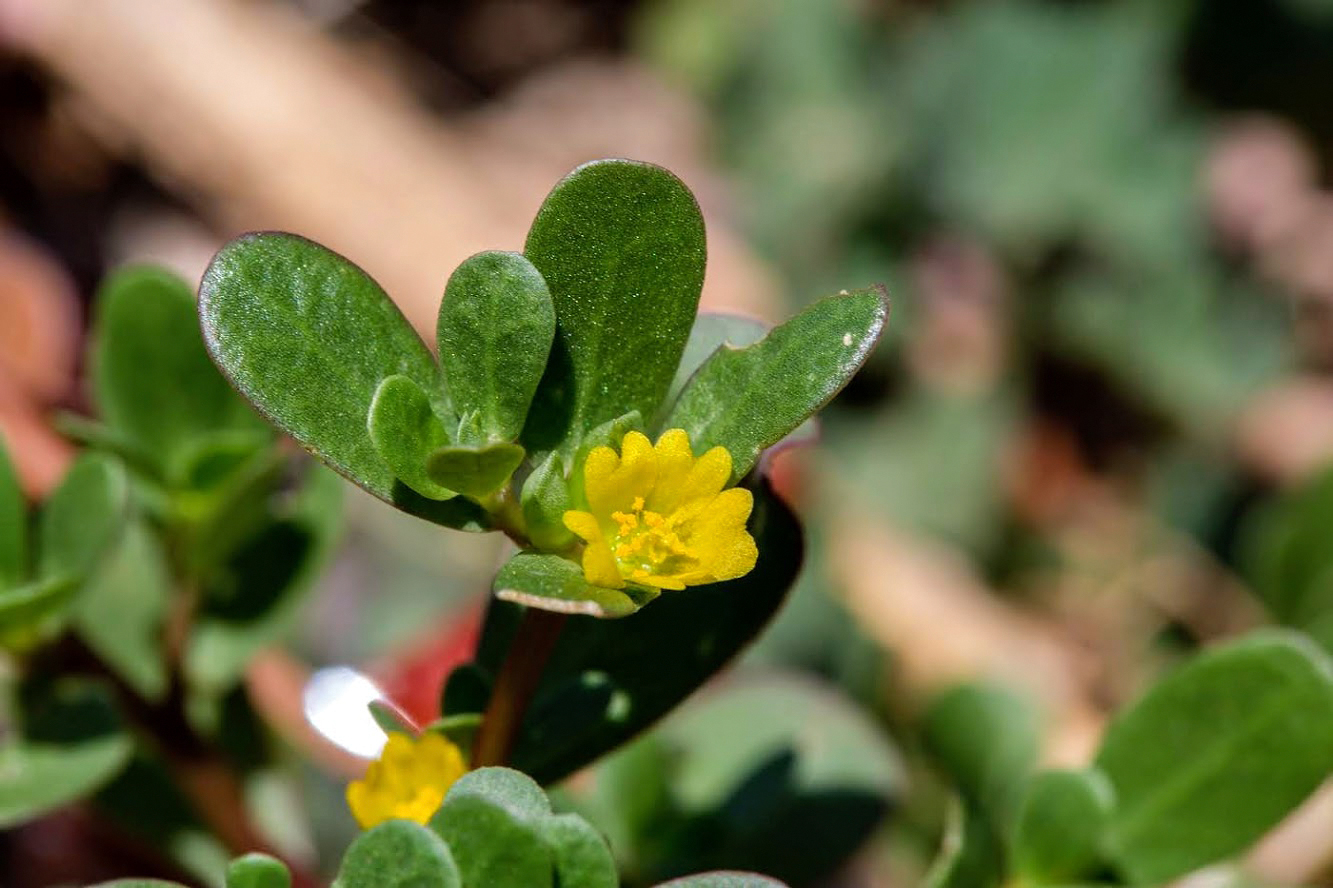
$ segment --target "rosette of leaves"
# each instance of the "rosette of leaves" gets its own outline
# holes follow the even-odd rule
[[[361,835],[347,850],[333,884],[334,888],[616,888],[620,883],[611,853],[603,837],[579,814],[556,814],[543,790],[524,774],[504,768],[483,768],[463,777],[451,788],[438,812],[426,826],[408,820],[390,820]],[[265,855],[253,854],[233,860],[226,874],[226,888],[291,888],[291,876],[281,863]],[[717,872],[685,877],[658,888],[784,888],[781,882],[755,874]],[[172,883],[148,880],[118,880],[97,888],[180,888]]]
[[[758,339],[735,343],[733,320],[696,316],[705,263],[704,225],[697,204],[686,186],[666,170],[644,163],[610,159],[581,166],[557,185],[539,210],[522,253],[484,252],[465,260],[446,284],[437,324],[438,361],[373,279],[339,255],[293,234],[259,233],[238,238],[219,252],[204,277],[199,299],[205,339],[217,365],[261,412],[347,478],[400,509],[454,529],[507,531],[523,549],[498,575],[496,593],[526,606],[604,617],[628,616],[653,597],[643,589],[594,587],[571,556],[577,542],[561,521],[573,504],[582,460],[596,445],[618,446],[627,432],[684,428],[696,453],[721,445],[732,454],[734,483],[751,473],[763,451],[791,433],[833,396],[858,369],[882,331],[888,309],[881,289],[833,295]]]
[[[293,234],[255,233],[230,242],[214,259],[200,286],[200,310],[205,339],[216,364],[264,415],[341,474],[395,507],[451,529],[506,532],[521,549],[500,571],[476,661],[451,676],[441,710],[452,723],[477,725],[509,650],[550,644],[535,687],[513,695],[522,717],[511,746],[480,763],[511,762],[543,782],[559,778],[629,738],[674,707],[756,635],[783,600],[801,565],[800,526],[756,471],[762,452],[790,435],[834,396],[859,368],[884,329],[888,305],[882,288],[840,292],[771,330],[741,319],[697,314],[705,263],[704,225],[695,198],[681,181],[661,167],[621,159],[582,165],[553,188],[530,227],[523,253],[483,252],[463,262],[446,284],[437,324],[438,360],[373,279],[341,256]],[[590,584],[578,560],[578,541],[562,521],[578,505],[583,462],[596,446],[618,447],[631,430],[655,437],[665,429],[684,429],[696,454],[721,446],[732,455],[731,482],[749,485],[755,496],[748,527],[760,553],[754,570],[737,579],[665,593],[630,583],[616,589]],[[554,639],[514,638],[526,609],[572,615]]]

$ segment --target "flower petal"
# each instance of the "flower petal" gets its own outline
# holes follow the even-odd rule
[[[681,494],[695,461],[687,433],[681,429],[670,429],[660,435],[654,448],[658,466],[656,484],[650,496],[646,497],[646,508],[664,515],[675,510],[681,501]]]
[[[657,479],[657,459],[650,440],[640,432],[632,431],[625,435],[619,457],[613,459],[614,451],[604,447],[595,448],[589,455],[585,463],[585,495],[591,512],[603,523],[609,522],[612,512],[631,510],[635,498],[647,496],[652,491]]]
[[[623,588],[624,582],[615,559],[596,517],[588,512],[571,510],[564,513],[563,522],[569,530],[584,540],[586,544],[582,558],[582,562],[585,578],[594,585],[617,589]]]
[[[725,448],[718,446],[712,448],[696,460],[680,490],[680,500],[676,507],[686,513],[677,520],[687,520],[705,507],[712,510],[711,502],[723,489],[729,480],[733,464],[731,454]]]
[[[746,522],[753,508],[753,495],[745,488],[732,488],[717,495],[712,501],[702,508],[688,530],[689,536],[688,543],[700,566],[715,581],[737,578],[750,572],[757,561],[757,545],[746,529]]]

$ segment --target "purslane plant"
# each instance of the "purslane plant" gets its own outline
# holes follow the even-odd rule
[[[871,831],[901,787],[900,766],[879,732],[812,688],[729,686],[599,766],[600,801],[567,794],[557,815],[541,788],[627,743],[721,669],[780,607],[803,557],[800,524],[763,479],[762,453],[792,434],[854,374],[882,331],[887,307],[880,289],[838,293],[772,330],[742,319],[695,314],[703,275],[703,225],[688,189],[664,169],[627,161],[601,161],[577,169],[547,197],[521,253],[480,253],[449,278],[437,328],[438,360],[369,277],[338,255],[292,234],[249,234],[221,250],[201,284],[202,344],[186,285],[147,268],[116,274],[100,294],[90,367],[100,422],[67,418],[66,430],[90,446],[32,521],[6,458],[0,460],[0,639],[18,668],[0,766],[0,824],[17,823],[96,792],[96,804],[137,829],[137,800],[153,799],[152,841],[182,849],[208,831],[232,853],[265,844],[239,809],[241,779],[270,761],[232,740],[256,729],[238,680],[250,656],[280,631],[331,539],[336,500],[329,473],[298,467],[207,360],[209,355],[258,410],[344,476],[400,509],[451,529],[505,532],[517,549],[497,574],[475,658],[448,676],[437,721],[422,730],[395,724],[380,759],[346,793],[362,832],[337,868],[336,888],[617,888],[743,860],[802,885],[830,875]],[[922,745],[958,792],[949,838],[926,883],[935,887],[1160,884],[1245,850],[1311,794],[1333,769],[1333,663],[1311,640],[1326,625],[1319,545],[1326,490],[1318,485],[1267,524],[1258,552],[1265,594],[1280,620],[1304,631],[1261,632],[1193,655],[1114,718],[1087,768],[1038,772],[1035,718],[1010,694],[968,686],[941,695],[922,716]],[[246,854],[226,869],[227,888],[285,888],[313,877],[266,854]],[[668,786],[691,744],[714,786],[715,806],[688,811]],[[673,888],[773,888],[781,883],[753,874],[709,873],[665,883]],[[218,868],[195,860],[194,875],[216,881]]]

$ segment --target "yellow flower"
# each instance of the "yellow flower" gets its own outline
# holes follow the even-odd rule
[[[630,431],[623,440],[620,455],[608,446],[592,449],[583,468],[587,511],[569,510],[562,515],[565,526],[586,542],[582,560],[585,577],[595,585],[619,589],[628,582],[672,590],[740,577],[752,571],[757,559],[757,546],[745,527],[754,503],[750,491],[738,488],[724,490],[732,471],[732,457],[724,447],[715,447],[696,459],[685,431],[676,428],[662,433],[654,447],[643,433]]]
[[[426,731],[416,741],[403,733],[391,733],[378,761],[371,763],[364,778],[347,785],[346,799],[353,814],[363,828],[369,829],[390,819],[403,819],[425,824],[438,809],[451,785],[467,771],[459,748],[437,732]]]

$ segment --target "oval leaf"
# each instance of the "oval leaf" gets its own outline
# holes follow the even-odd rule
[[[444,838],[457,861],[464,885],[491,888],[551,888],[553,881],[553,864],[551,855],[542,840],[537,825],[503,805],[476,794],[451,792],[430,822],[430,828]]]
[[[1259,838],[1316,789],[1333,770],[1333,667],[1325,654],[1297,633],[1265,632],[1202,653],[1149,690],[1143,698],[1120,713],[1106,733],[1095,763],[1114,786],[1116,804],[1107,837],[1111,861],[1133,882],[1159,884],[1240,851]]]
[[[132,739],[124,733],[111,733],[74,743],[15,743],[0,750],[0,828],[7,828],[35,818],[64,805],[88,796],[122,770],[129,760],[133,747]]]
[[[382,381],[392,375],[405,375],[431,396],[438,415],[450,416],[433,356],[380,287],[356,265],[323,247],[296,235],[269,232],[246,235],[224,246],[207,269],[200,288],[200,310],[205,342],[212,357],[236,388],[275,424],[340,473],[383,500],[433,522],[472,529],[477,516],[427,500],[402,483],[376,450],[366,425],[372,401]]]
[[[887,295],[881,286],[825,298],[773,330],[759,342],[744,348],[721,347],[704,363],[683,390],[663,427],[685,429],[697,453],[720,445],[733,455],[733,482],[744,476],[754,465],[762,451],[788,435],[834,397],[862,365],[883,331],[888,311]]]
[[[437,449],[450,443],[448,432],[432,407],[428,396],[410,377],[395,375],[385,379],[377,389],[371,404],[367,425],[370,437],[379,455],[402,482],[424,497],[435,500],[449,500],[458,494],[435,482],[426,471],[427,458]]]
[[[1049,771],[1036,774],[1030,782],[1018,813],[1012,844],[1013,863],[1017,872],[1035,884],[1056,885],[1072,885],[1085,878],[1095,876],[1103,864],[1101,846],[1114,803],[1114,791],[1106,776],[1095,770],[1085,771]]]
[[[484,499],[504,487],[523,460],[526,452],[520,445],[502,442],[476,448],[457,446],[440,447],[428,456],[426,466],[427,474],[435,483],[477,499]]]
[[[364,833],[351,844],[343,860],[332,888],[460,888],[464,885],[451,850],[438,835],[416,823],[403,820],[390,820]]]
[[[574,814],[564,814],[548,818],[540,823],[540,833],[553,854],[557,885],[562,886],[576,886],[580,888],[618,888],[619,880],[615,862],[604,838],[584,819]]]
[[[472,445],[515,440],[522,430],[532,399],[547,362],[555,332],[555,311],[549,290],[541,275],[523,255],[517,253],[492,251],[477,254],[462,262],[449,279],[437,322],[437,341],[441,367],[457,412],[464,414],[476,411],[482,438],[461,442]]]
[[[523,773],[505,767],[484,767],[469,772],[457,780],[450,788],[446,798],[455,798],[467,795],[477,796],[499,805],[519,817],[540,819],[552,814],[552,809],[546,794],[536,782]]]
[[[706,252],[703,219],[692,194],[678,178],[660,167],[626,160],[601,160],[581,166],[559,183],[547,197],[532,224],[524,252],[548,284],[556,311],[557,331],[550,365],[540,385],[524,435],[526,444],[534,451],[553,449],[566,439],[571,446],[589,429],[635,409],[643,416],[654,416],[670,386],[695,317],[703,279]]]
[[[237,858],[230,863],[226,872],[226,888],[291,888],[291,876],[286,866],[280,861],[268,855],[260,853],[251,853]]]
[[[494,581],[493,590],[500,599],[524,605],[562,613],[581,614],[602,618],[627,616],[658,596],[659,590],[644,587],[632,586],[619,590],[592,585],[586,579],[580,565],[558,555],[520,553],[504,565]]]
[[[174,273],[155,267],[132,267],[112,273],[99,289],[90,366],[92,388],[101,416],[117,435],[135,446],[162,471],[173,465],[180,452],[198,437],[232,428],[261,429],[264,425],[212,365],[200,337],[195,298],[190,286]]]
[[[85,454],[74,463],[57,488],[43,505],[39,518],[37,572],[40,577],[70,576],[80,577],[86,573],[107,548],[122,525],[127,504],[128,486],[124,471],[118,463],[98,454]]]

